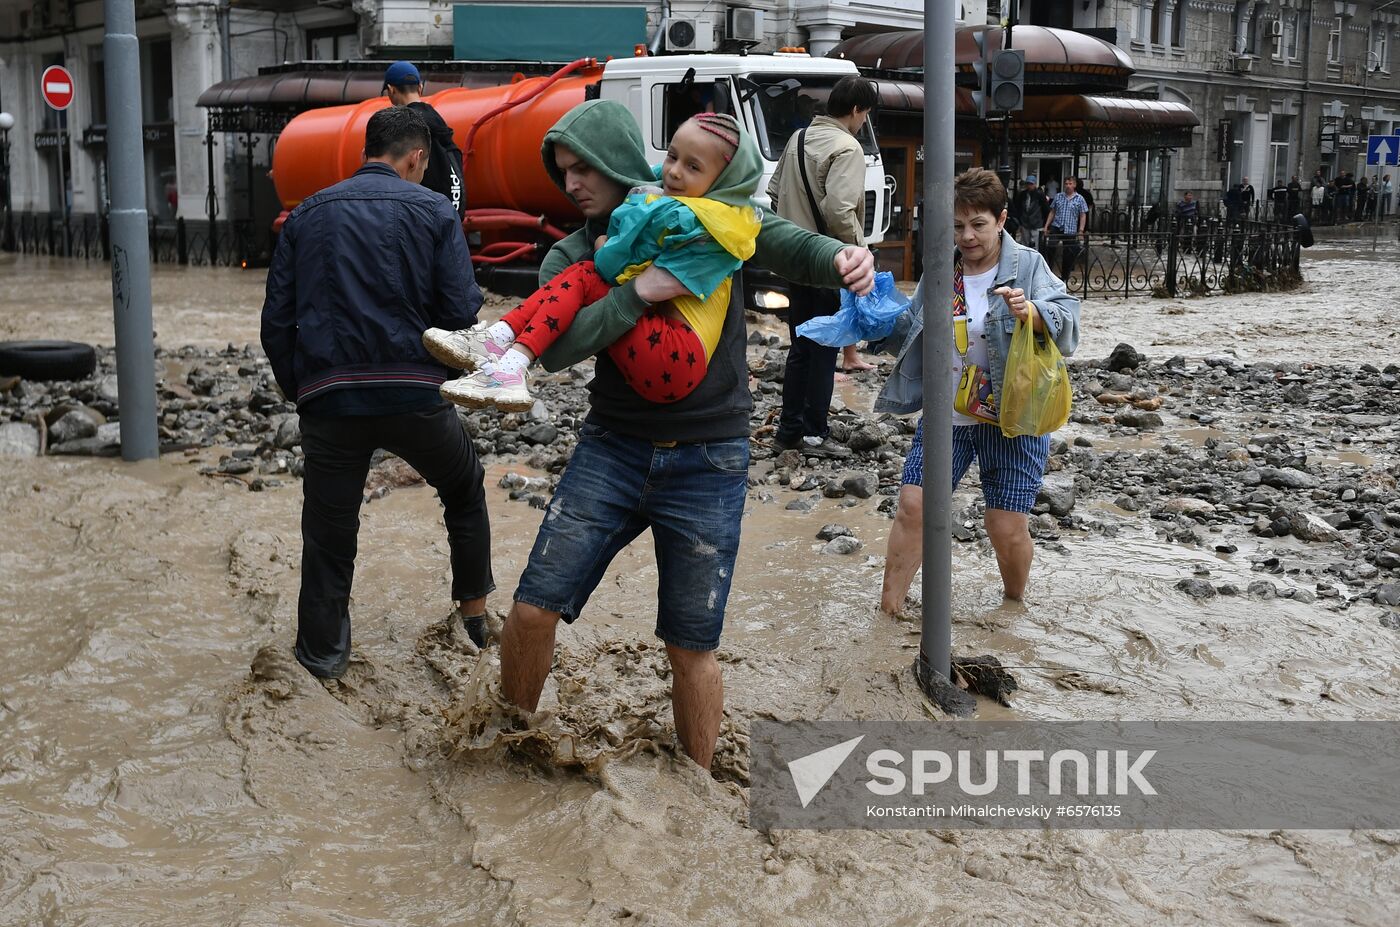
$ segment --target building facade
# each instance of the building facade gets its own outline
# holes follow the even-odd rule
[[[1188,104],[1203,123],[1191,148],[1152,153],[1145,161],[1128,165],[1127,201],[1152,204],[1160,197],[1177,200],[1188,190],[1212,200],[1246,177],[1259,193],[1296,175],[1305,187],[1319,168],[1328,181],[1346,169],[1359,176],[1378,173],[1365,165],[1367,134],[1389,134],[1400,129],[1400,64],[1392,50],[1400,36],[1400,1],[1340,2],[1333,0],[1267,0],[1263,2],[1223,2],[1219,0],[1097,0],[1092,5],[1062,0],[1022,0],[1022,20],[1074,29],[1116,29],[1115,42],[1130,54],[1137,69],[1131,90],[1152,92],[1158,99]],[[1097,155],[1084,170],[1097,188],[1104,188],[1114,169],[1107,156]]]

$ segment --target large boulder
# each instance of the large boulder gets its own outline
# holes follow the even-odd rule
[[[0,457],[37,457],[40,449],[40,434],[32,425],[19,422],[12,422],[0,425]]]

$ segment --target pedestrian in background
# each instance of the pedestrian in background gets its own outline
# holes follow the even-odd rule
[[[1297,175],[1292,175],[1287,187],[1287,205],[1284,216],[1291,217],[1300,213],[1302,198],[1302,187]]]
[[[1388,215],[1392,201],[1393,191],[1393,185],[1391,179],[1391,175],[1385,174],[1382,178],[1381,182],[1380,197],[1380,219],[1383,221]]]
[[[1256,192],[1247,176],[1242,178],[1240,186],[1240,204],[1241,214],[1244,219],[1249,219],[1253,217],[1254,206],[1256,201]]]
[[[438,491],[448,532],[455,609],[472,641],[483,646],[485,598],[494,587],[490,562],[490,533],[481,465],[454,409],[438,395],[439,385],[457,373],[434,362],[418,336],[426,327],[467,328],[475,322],[482,300],[458,217],[446,197],[420,185],[430,156],[431,134],[422,117],[410,108],[391,107],[373,114],[366,127],[364,164],[353,176],[306,199],[286,218],[267,278],[260,337],[280,389],[297,403],[305,458],[301,528],[303,545],[295,656],[312,675],[334,679],[345,673],[351,655],[350,597],[357,551],[358,513],[373,452],[382,447],[405,459]]]
[[[1011,205],[1010,214],[1020,223],[1017,238],[1021,244],[1039,250],[1040,238],[1050,207],[1050,200],[1043,190],[1037,186],[1037,175],[1031,174],[1026,177],[1022,189],[1016,196]]]
[[[423,84],[417,68],[409,61],[397,61],[386,70],[382,92],[387,94],[392,105],[408,107],[421,116],[429,128],[432,144],[427,167],[421,184],[448,197],[460,220],[467,208],[463,156],[454,139],[452,130],[432,106],[421,99]]]
[[[1076,192],[1076,178],[1065,177],[1063,191],[1055,195],[1043,230],[1049,237],[1046,247],[1058,249],[1061,280],[1068,282],[1083,247],[1082,243],[1086,237],[1088,206],[1084,198]]]
[[[855,137],[877,102],[875,86],[863,77],[849,76],[837,81],[827,101],[827,115],[814,117],[811,125],[791,136],[767,189],[777,214],[803,228],[852,245],[864,246],[865,153]],[[793,285],[787,316],[791,342],[784,378],[782,411],[774,443],[782,449],[797,448],[812,456],[849,457],[850,449],[829,441],[828,413],[833,391],[833,371],[838,350],[797,335],[797,326],[814,317],[832,315],[839,309],[840,295],[838,290]]]

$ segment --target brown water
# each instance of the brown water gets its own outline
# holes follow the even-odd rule
[[[616,560],[581,622],[562,630],[556,670],[524,742],[495,701],[495,649],[480,655],[443,622],[448,591],[446,542],[432,490],[401,488],[363,508],[354,607],[357,657],[344,683],[324,688],[291,661],[299,550],[297,484],[258,494],[196,472],[215,452],[138,467],[100,460],[5,461],[0,471],[0,620],[7,659],[0,677],[0,925],[841,924],[1391,924],[1400,905],[1400,835],[1377,832],[783,832],[768,838],[746,827],[744,728],[753,717],[918,718],[929,714],[908,676],[918,629],[875,613],[887,521],[869,500],[849,509],[827,499],[808,515],[751,499],[722,651],[728,710],[713,779],[679,756],[672,742],[663,658],[652,633],[656,566],[645,536]],[[1016,667],[1022,687],[1011,710],[984,704],[983,715],[1029,718],[1395,718],[1400,698],[1394,634],[1377,625],[1378,608],[1221,598],[1199,606],[1170,588],[1199,563],[1219,582],[1249,583],[1252,538],[1231,534],[1240,552],[1226,556],[1159,542],[1145,517],[1095,514],[1122,526],[1117,539],[1063,533],[1060,550],[1039,547],[1028,606],[1003,605],[989,548],[956,544],[955,635],[959,652],[994,652]],[[0,331],[30,337],[33,314],[63,318],[63,333],[98,340],[105,271],[47,265],[39,276],[86,278],[49,304],[47,281],[0,294]],[[256,340],[257,286],[191,271],[156,284],[182,288],[193,333],[174,342],[216,345]],[[506,606],[542,513],[506,499],[489,472],[498,609]],[[815,530],[833,520],[850,526],[866,546],[852,557],[820,556]],[[1147,313],[1140,324],[1187,342],[1186,317]],[[1298,311],[1327,316],[1316,294],[1289,294]],[[849,405],[869,402],[870,381],[842,388]],[[1086,311],[1137,313],[1149,304],[1118,302]],[[1392,285],[1397,271],[1372,265]]]

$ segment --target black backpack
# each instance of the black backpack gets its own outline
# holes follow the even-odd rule
[[[450,128],[431,106],[421,101],[407,104],[416,110],[426,121],[430,130],[431,146],[428,165],[421,185],[447,196],[459,216],[464,216],[467,205],[462,153],[456,145]]]

